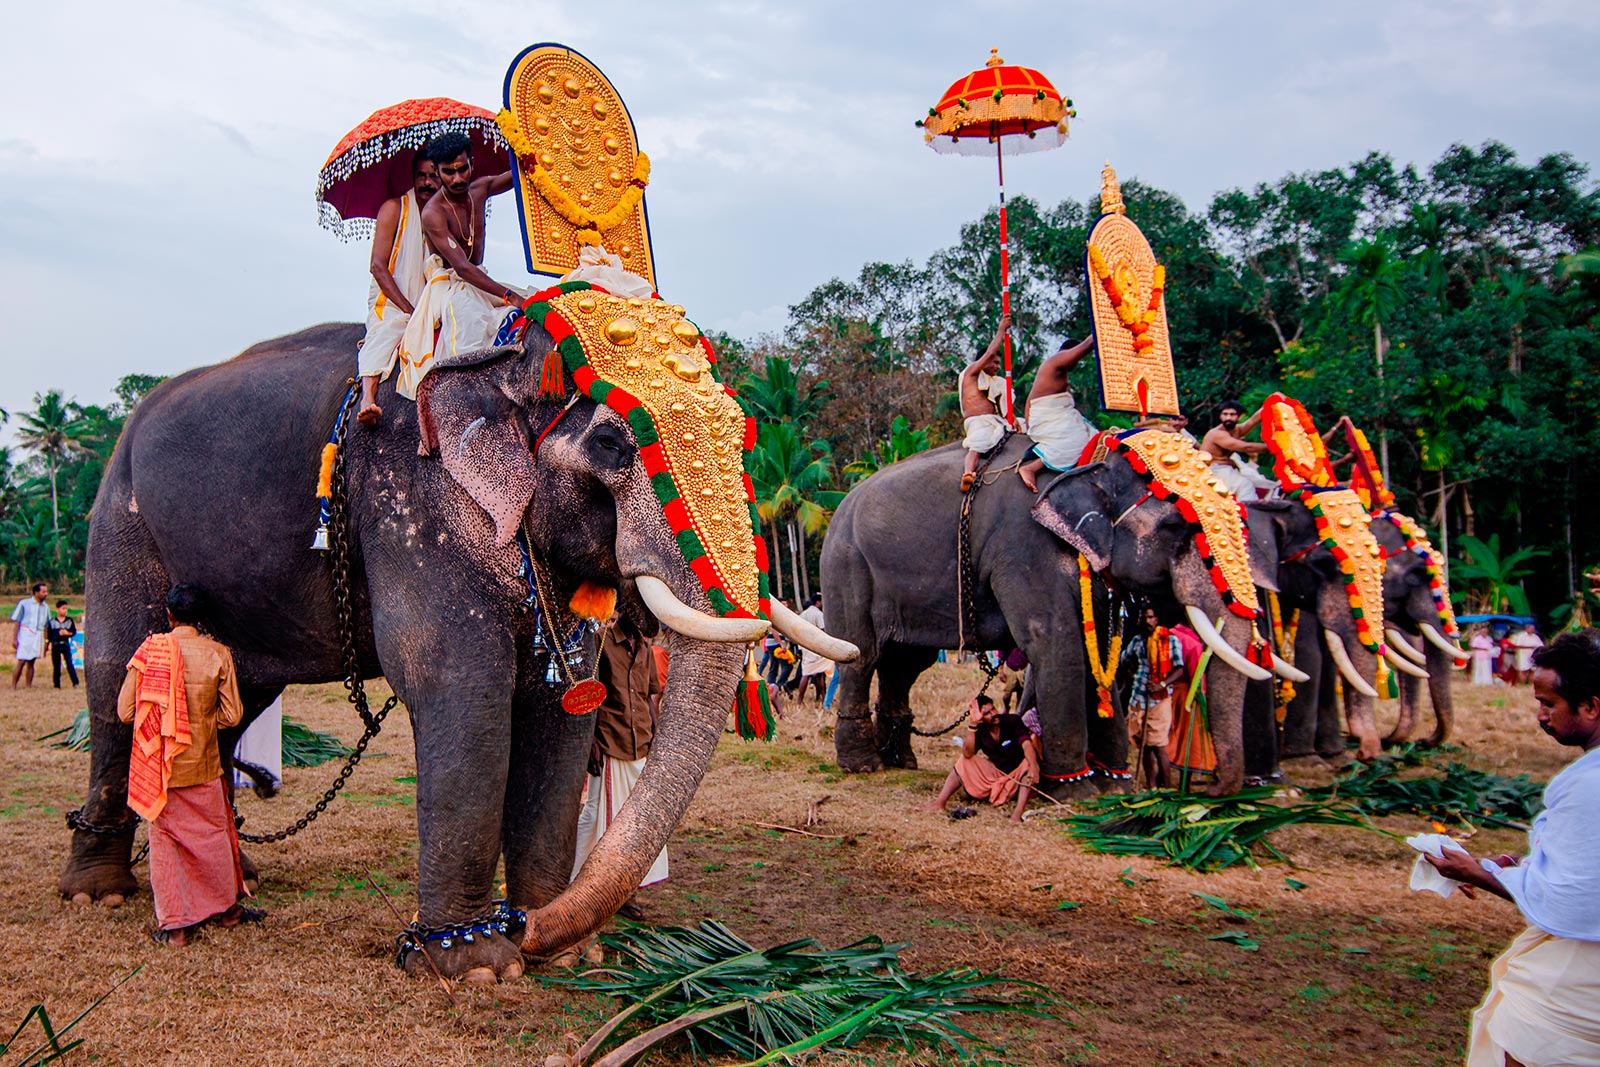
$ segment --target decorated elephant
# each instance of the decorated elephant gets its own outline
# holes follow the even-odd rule
[[[1182,438],[1153,431],[1142,439],[1143,461],[1129,448],[1113,448],[1104,459],[1059,475],[1036,499],[1013,473],[1030,448],[1025,436],[1004,442],[964,516],[959,445],[930,450],[880,471],[849,493],[833,518],[822,553],[822,576],[830,630],[862,649],[861,659],[843,669],[835,746],[840,766],[856,772],[910,764],[910,686],[943,649],[993,650],[1019,647],[1028,657],[1043,733],[1044,787],[1055,795],[1080,795],[1092,789],[1088,759],[1091,751],[1115,773],[1127,767],[1127,734],[1122,716],[1101,717],[1089,656],[1103,675],[1116,669],[1103,617],[1086,653],[1081,559],[1125,594],[1149,598],[1165,617],[1187,617],[1216,655],[1207,676],[1220,768],[1216,792],[1236,792],[1243,779],[1240,720],[1245,678],[1270,676],[1248,656],[1254,634],[1250,609],[1238,604],[1177,502],[1154,494],[1148,467],[1174,456],[1200,491],[1209,485],[1203,460]],[[1230,518],[1238,540],[1232,558],[1234,588],[1251,586],[1236,502],[1211,486],[1207,506]],[[868,698],[874,674],[879,684],[876,728]]]
[[[771,626],[833,658],[855,654],[767,598],[765,564],[742,462],[754,429],[680,309],[659,301],[624,301],[578,284],[551,290],[528,309],[524,341],[430,371],[414,407],[384,392],[382,426],[350,429],[338,454],[347,520],[330,531],[348,544],[350,625],[359,677],[384,676],[409,709],[415,735],[419,837],[418,924],[427,934],[479,925],[481,937],[432,940],[430,955],[443,973],[491,980],[521,971],[516,931],[481,930],[497,913],[492,884],[502,855],[509,906],[527,911],[521,950],[539,955],[589,935],[625,901],[682,816],[720,738],[750,642]],[[117,692],[130,654],[148,632],[162,628],[165,591],[176,581],[202,586],[216,607],[210,630],[233,651],[248,723],[286,686],[343,678],[337,584],[326,557],[310,549],[323,447],[337,421],[362,330],[335,323],[259,344],[228,362],[179,375],[147,395],[129,419],[93,508],[87,563],[92,774],[59,888],[68,898],[130,893],[137,887],[128,866],[136,822],[126,806],[130,730],[116,721]],[[593,641],[579,642],[560,684],[547,683],[552,646],[582,632],[568,600],[582,582],[618,593],[618,608],[651,634],[663,623],[672,663],[655,746],[636,791],[569,887],[579,802],[594,713],[562,703],[562,690],[593,663]],[[655,326],[647,339],[616,325],[628,315]]]

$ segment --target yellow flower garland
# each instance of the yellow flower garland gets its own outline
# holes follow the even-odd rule
[[[1103,663],[1099,657],[1092,593],[1092,577],[1089,565],[1081,553],[1078,557],[1080,585],[1080,598],[1086,655],[1090,671],[1097,685],[1098,706],[1097,711],[1100,718],[1111,718],[1115,715],[1110,695],[1122,646],[1122,635],[1113,635]]]
[[[509,110],[503,109],[496,116],[497,123],[510,148],[524,164],[531,164],[531,177],[535,190],[559,214],[578,229],[578,239],[581,244],[598,245],[604,232],[621,224],[638,209],[649,180],[651,165],[648,156],[642,152],[637,153],[632,177],[617,203],[610,209],[597,215],[582,207],[537,161],[537,149],[522,130],[514,115]]]
[[[1297,638],[1299,615],[1298,609],[1292,610],[1287,618],[1283,616],[1277,593],[1268,591],[1274,647],[1276,657],[1293,666],[1292,654]],[[1275,695],[1276,721],[1281,724],[1285,721],[1287,709],[1297,694],[1292,682],[1285,678],[1275,678]]]
[[[1165,267],[1158,263],[1153,267],[1151,291],[1147,307],[1142,313],[1135,310],[1131,300],[1113,277],[1111,269],[1098,246],[1089,243],[1088,254],[1091,268],[1107,294],[1121,323],[1134,337],[1136,351],[1152,346],[1153,342],[1144,337],[1158,317],[1165,286]]]

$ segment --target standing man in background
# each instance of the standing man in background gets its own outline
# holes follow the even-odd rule
[[[14,692],[25,673],[27,687],[31,688],[34,678],[35,662],[42,656],[50,611],[46,605],[48,585],[44,583],[34,584],[30,597],[20,600],[10,617],[13,624],[13,646],[16,662],[11,686]]]

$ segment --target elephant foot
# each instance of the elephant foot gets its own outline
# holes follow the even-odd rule
[[[883,766],[911,770],[919,769],[918,761],[908,742],[904,747],[887,749],[879,753]]]
[[[1134,782],[1128,778],[1097,779],[1097,788],[1103,794],[1131,794],[1135,792]]]
[[[76,904],[102,903],[109,907],[117,907],[138,891],[139,885],[130,868],[132,833],[112,835],[91,834],[75,831],[71,855],[59,878],[58,887],[61,896]]]
[[[1062,802],[1091,799],[1099,794],[1099,789],[1091,778],[1083,778],[1073,781],[1055,781],[1047,780],[1040,784],[1039,790],[1054,799]]]
[[[850,773],[869,773],[884,770],[884,764],[877,748],[876,732],[870,718],[849,718],[839,717],[835,733],[836,761],[843,770]]]
[[[502,934],[478,934],[471,943],[452,938],[449,949],[440,941],[429,941],[423,948],[405,953],[403,966],[407,974],[416,977],[432,978],[435,968],[440,976],[470,984],[492,984],[496,982],[513,980],[524,974],[520,948]]]
[[[1244,785],[1244,780],[1242,776],[1230,776],[1225,779],[1221,777],[1205,790],[1205,795],[1212,798],[1222,798],[1232,796],[1240,792]]]

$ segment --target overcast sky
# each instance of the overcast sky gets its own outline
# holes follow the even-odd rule
[[[582,50],[606,72],[627,102],[654,168],[648,198],[660,288],[705,326],[747,336],[783,325],[787,307],[833,275],[853,276],[865,261],[918,259],[947,244],[995,199],[992,164],[930,153],[912,122],[994,45],[1008,61],[1043,70],[1080,113],[1065,148],[1008,162],[1008,189],[1050,202],[1093,194],[1103,160],[1203,207],[1218,190],[1350,161],[1375,148],[1424,165],[1451,143],[1503,139],[1526,159],[1563,149],[1592,164],[1600,157],[1600,5],[1591,0],[1263,2],[936,2],[472,3],[145,0],[140,3],[37,3],[7,13],[7,102],[0,115],[0,288],[9,340],[0,377],[0,409],[26,410],[36,392],[55,387],[84,402],[103,402],[125,372],[169,373],[226,358],[253,342],[326,320],[360,320],[365,308],[367,247],[343,244],[316,225],[312,194],[317,172],[336,140],[373,110],[408,97],[444,95],[496,109],[507,64],[525,44],[555,40]],[[489,222],[488,269],[506,281],[526,282],[513,202],[503,197]]]

